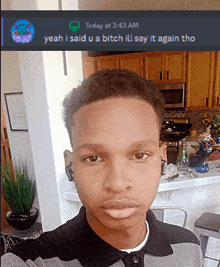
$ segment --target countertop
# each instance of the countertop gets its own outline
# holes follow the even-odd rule
[[[191,178],[188,175],[181,178],[179,178],[179,177],[170,182],[163,177],[165,176],[161,176],[161,180],[159,185],[158,192],[161,192],[175,190],[186,188],[199,186],[208,185],[219,183],[220,183],[220,168],[214,168],[212,169],[208,169],[210,170],[206,173],[197,173],[198,175],[198,177]]]
[[[185,176],[182,178],[177,178],[174,180],[170,182],[163,177],[165,176],[161,176],[158,192],[163,192],[167,191],[178,190],[186,188],[190,188],[198,186],[203,186],[220,183],[220,168],[219,168],[208,169],[210,170],[206,173],[198,173],[199,176],[195,178],[190,178],[189,176]],[[64,192],[64,196],[65,200],[73,202],[80,202],[80,200],[77,192],[75,188],[71,181],[71,183],[68,189]]]

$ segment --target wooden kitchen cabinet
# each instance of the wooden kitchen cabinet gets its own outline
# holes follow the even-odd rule
[[[188,54],[188,61],[187,82],[187,86],[186,109],[212,109],[213,101],[213,93],[214,77],[214,73],[215,51],[189,51]]]
[[[167,73],[167,78],[168,82],[183,83],[187,82],[186,81],[186,52],[167,52],[165,55],[165,69]]]
[[[216,58],[215,62],[216,62],[215,66],[215,70],[214,85],[213,96],[212,101],[212,105],[214,109],[220,109],[220,51],[217,51],[216,54]]]
[[[185,83],[186,81],[186,52],[184,51],[168,51],[166,52],[149,52],[145,54],[144,62],[145,78],[151,80],[156,83]]]
[[[144,72],[143,71],[143,55],[140,53],[131,53],[127,54],[121,55],[116,55],[99,57],[95,58],[95,62],[96,68],[97,70],[106,69],[127,69],[136,73],[143,77]]]
[[[95,65],[97,70],[108,69],[119,69],[119,59],[118,55],[115,55],[111,56],[106,56],[96,57],[95,60]]]
[[[119,63],[120,69],[127,69],[134,72],[143,77],[144,77],[144,56],[140,53],[133,53],[131,54],[119,55]]]
[[[84,79],[86,79],[92,74],[96,71],[94,59],[93,57],[84,57],[82,58],[83,68],[83,75]]]
[[[163,79],[163,53],[153,52],[145,55],[144,62],[144,74],[145,78],[152,81],[156,83],[161,83]]]
[[[85,59],[85,64],[88,64],[88,67],[82,67],[87,70],[84,72],[84,77],[86,77],[97,70],[106,69],[127,69],[136,73],[139,75],[156,83],[182,83],[186,82],[186,51],[168,51],[166,52],[144,52],[123,54],[108,56],[94,57],[94,63],[91,62],[93,60]]]

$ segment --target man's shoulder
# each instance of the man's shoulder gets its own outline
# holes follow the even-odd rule
[[[24,260],[30,259],[34,260],[38,257],[45,258],[59,257],[68,260],[70,255],[74,257],[73,253],[78,250],[76,248],[74,251],[74,247],[82,237],[83,229],[84,220],[80,219],[78,214],[77,216],[70,220],[65,223],[54,230],[43,233],[39,238],[24,241],[18,244],[10,250],[10,252],[20,257]],[[77,242],[71,242],[71,238],[75,238],[73,239]],[[72,251],[70,254],[70,246]]]
[[[157,220],[153,214],[149,211],[148,216],[150,224],[150,232],[149,241],[146,245],[145,264],[147,266],[195,266],[202,266],[202,261],[203,259],[201,249],[199,245],[199,242],[195,235],[189,230],[182,227],[162,222]]]
[[[159,241],[168,241],[169,244],[188,243],[192,243],[198,245],[199,245],[199,242],[197,238],[194,234],[194,233],[187,229],[179,226],[159,221],[151,210],[148,210],[147,217],[150,227],[150,233],[153,237],[153,241],[155,238]]]
[[[161,233],[166,237],[170,244],[188,243],[192,243],[198,245],[199,245],[199,242],[197,238],[192,231],[189,230],[185,228],[178,226],[162,222],[158,222],[158,228],[160,232]]]

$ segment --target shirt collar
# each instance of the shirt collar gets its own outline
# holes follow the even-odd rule
[[[68,230],[69,231],[69,235],[68,239],[71,244],[69,245],[74,246],[75,253],[78,254],[78,258],[82,265],[86,267],[92,266],[101,267],[109,266],[124,258],[128,254],[113,247],[100,238],[91,228],[87,222],[85,209],[86,208],[82,207],[78,215],[72,220],[71,219],[71,224]],[[150,232],[148,240],[144,247],[140,251],[141,255],[147,253],[156,256],[166,256],[174,253],[167,239],[164,235],[161,227],[161,223],[155,217],[152,211],[149,210],[147,213],[147,220],[149,224]]]
[[[135,252],[140,250],[144,247],[148,240],[149,234],[149,225],[147,221],[147,220],[145,221],[147,230],[146,235],[144,239],[139,245],[134,248],[130,249],[120,249],[120,251],[123,251],[128,253]]]

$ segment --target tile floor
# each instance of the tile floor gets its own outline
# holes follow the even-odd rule
[[[205,258],[204,263],[204,267],[219,267],[220,265],[220,263],[218,262],[220,259],[220,239],[212,238],[210,237],[208,241],[207,248],[206,247],[206,252],[205,256],[209,258]],[[216,260],[213,260],[214,259]]]

